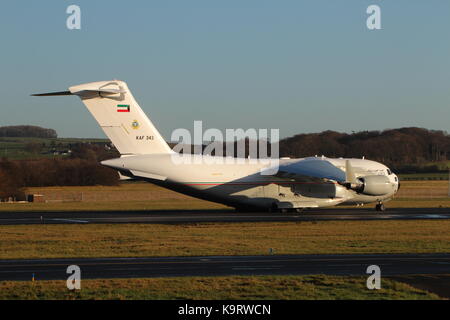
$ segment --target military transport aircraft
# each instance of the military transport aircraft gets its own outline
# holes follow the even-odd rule
[[[137,103],[125,82],[117,80],[87,83],[70,87],[68,91],[38,94],[34,96],[52,96],[77,95],[83,102],[120,153],[122,157],[100,162],[102,165],[116,169],[121,175],[150,182],[175,191],[199,198],[220,203],[234,207],[239,211],[252,210],[266,210],[283,212],[294,211],[300,212],[305,208],[313,208],[349,204],[361,205],[374,202],[377,211],[385,211],[384,202],[390,200],[399,189],[399,179],[384,164],[364,159],[353,159],[314,157],[295,159],[280,158],[274,171],[267,162],[253,162],[249,159],[244,159],[240,162],[218,161],[212,155],[186,154],[180,155],[172,150]],[[181,156],[189,161],[174,161],[174,156]]]

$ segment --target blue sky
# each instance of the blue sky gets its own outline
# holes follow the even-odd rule
[[[40,1],[2,0],[0,19],[1,53],[0,68],[0,125],[32,124],[56,129],[60,137],[106,137],[77,97],[35,98],[30,93],[65,90],[75,84],[116,78],[127,81],[137,101],[167,139],[175,128],[193,129],[193,120],[204,120],[204,128],[279,128],[281,137],[307,132],[317,132],[328,129],[345,132],[415,126],[450,131],[450,0],[310,0],[306,1],[296,0],[238,0],[84,1]],[[380,5],[382,14],[382,30],[370,31],[366,28],[366,8],[372,4]],[[82,14],[82,30],[67,30],[65,9],[71,4],[80,5]]]

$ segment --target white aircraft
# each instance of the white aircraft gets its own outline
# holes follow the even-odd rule
[[[384,203],[392,198],[399,188],[399,179],[385,165],[371,160],[316,157],[293,159],[279,159],[278,170],[273,170],[273,175],[261,174],[270,169],[267,163],[254,163],[248,159],[241,159],[243,163],[216,161],[215,157],[207,155],[188,154],[180,155],[171,149],[135,100],[125,82],[116,80],[87,83],[70,87],[69,91],[39,94],[34,96],[78,95],[120,153],[122,157],[101,162],[102,165],[116,169],[121,175],[150,182],[184,194],[234,207],[238,210],[266,210],[283,212],[294,211],[300,212],[305,208],[313,208],[339,205],[376,203],[376,211],[385,211]],[[174,156],[181,156],[190,161],[174,161]]]

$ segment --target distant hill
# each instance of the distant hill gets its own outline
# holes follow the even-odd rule
[[[359,158],[364,157],[368,159],[379,161],[396,168],[404,168],[408,165],[426,164],[440,162],[446,162],[450,156],[450,135],[443,131],[412,127],[392,129],[381,131],[363,131],[350,134],[331,131],[326,131],[319,133],[300,134],[280,140],[280,156],[301,157],[318,155],[319,156],[324,155],[330,157],[354,157]]]
[[[57,134],[55,130],[51,129],[43,128],[38,126],[24,125],[19,125],[17,126],[6,126],[0,127],[0,137],[21,137],[44,138],[57,138]]]
[[[444,131],[413,127],[406,127],[381,131],[365,131],[350,133],[344,133],[333,131],[325,131],[318,133],[305,133],[282,139],[279,144],[281,157],[299,158],[312,156],[345,157],[365,158],[381,162],[402,173],[434,172],[447,170],[450,166],[450,135]],[[117,152],[108,139],[94,139],[56,138],[57,134],[53,129],[47,129],[34,126],[9,126],[0,128],[0,157],[16,159],[65,158],[74,156],[71,152],[77,153],[77,146],[97,145],[96,153],[109,152],[113,156]],[[172,148],[176,143],[168,143]],[[194,151],[191,145],[187,150]],[[83,157],[80,153],[75,157]],[[202,145],[204,150],[207,145]]]

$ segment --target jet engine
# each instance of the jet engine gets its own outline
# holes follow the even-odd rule
[[[390,182],[387,176],[381,175],[372,175],[368,176],[360,177],[357,179],[361,182],[356,189],[357,192],[367,194],[365,195],[378,196],[386,194],[392,191],[392,187]]]

